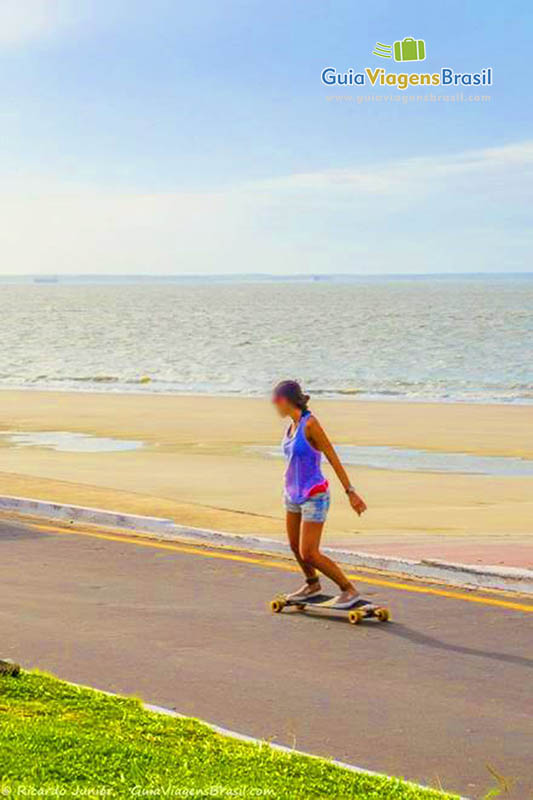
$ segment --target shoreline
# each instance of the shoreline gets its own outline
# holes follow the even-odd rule
[[[207,391],[203,392],[196,390],[158,390],[152,391],[139,388],[126,389],[122,383],[117,389],[112,389],[113,381],[100,380],[104,388],[100,389],[96,386],[76,388],[70,386],[65,388],[52,386],[0,385],[0,392],[28,392],[82,395],[117,395],[145,397],[155,396],[197,398],[209,398],[260,399],[268,401],[270,393],[261,391],[246,393],[239,391]],[[503,408],[518,407],[533,407],[533,399],[478,399],[410,397],[406,395],[394,395],[390,393],[379,395],[355,391],[330,392],[323,390],[310,390],[312,403],[314,399],[320,402],[352,401],[361,403],[408,404],[422,405],[497,406]],[[142,385],[142,379],[131,383],[132,387]],[[79,383],[85,383],[84,378]]]
[[[254,447],[261,444],[276,445],[281,439],[285,425],[273,411],[269,395],[98,391],[89,390],[15,389],[0,388],[0,431],[58,431],[79,432],[97,436],[106,435],[118,438],[139,438],[137,431],[151,434],[144,444],[148,447],[156,442],[154,434],[178,446],[196,442],[196,432],[181,420],[174,432],[159,424],[150,425],[142,417],[143,411],[156,404],[171,421],[174,410],[191,414],[193,424],[217,408],[223,408],[225,429],[218,432],[216,440]],[[325,422],[331,439],[337,444],[375,445],[403,448],[416,447],[427,451],[518,457],[533,460],[533,404],[484,403],[424,401],[366,400],[356,396],[332,397],[312,396],[310,405]],[[55,401],[68,413],[69,427],[50,427],[50,421],[55,418],[53,404],[49,401]],[[4,410],[15,412],[15,421],[23,407],[32,413],[22,415],[23,426],[5,424]],[[115,406],[131,416],[114,419]],[[34,426],[41,421],[46,425],[42,429]]]
[[[249,451],[250,446],[279,443],[285,425],[273,412],[269,399],[258,397],[141,393],[22,391],[0,390],[0,431],[69,432],[145,442],[144,448],[111,452],[63,452],[39,446],[22,447],[0,439],[0,485],[4,494],[151,516],[170,517],[179,525],[284,539],[284,512],[280,501],[283,471],[282,462]],[[533,477],[417,472],[348,466],[348,472],[370,508],[361,519],[355,516],[327,465],[325,471],[332,486],[332,506],[324,537],[324,545],[388,555],[533,568]],[[533,459],[533,408],[523,405],[368,402],[352,397],[336,400],[321,397],[311,404],[334,443],[407,448]]]

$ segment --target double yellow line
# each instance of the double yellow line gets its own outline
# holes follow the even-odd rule
[[[228,552],[211,545],[214,549],[206,549],[185,544],[177,544],[119,534],[103,533],[74,529],[67,529],[39,524],[34,524],[33,528],[40,530],[59,534],[83,536],[162,550],[236,562],[293,572],[300,572],[298,567],[286,561],[274,559],[268,556],[251,556],[238,553]],[[347,576],[361,583],[391,588],[397,590],[415,593],[438,596],[491,606],[526,612],[533,613],[533,605],[490,597],[482,597],[475,594],[401,582],[370,577],[363,573],[356,572]]]

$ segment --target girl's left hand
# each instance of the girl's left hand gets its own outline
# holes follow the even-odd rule
[[[367,510],[367,507],[364,501],[358,494],[354,492],[350,492],[348,495],[350,504],[359,516]]]

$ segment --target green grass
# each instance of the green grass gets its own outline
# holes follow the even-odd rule
[[[418,789],[399,780],[357,774],[338,768],[326,761],[282,753],[267,746],[244,743],[217,734],[201,722],[191,719],[177,719],[145,711],[136,699],[112,697],[91,690],[78,688],[38,672],[24,672],[18,677],[0,676],[0,797],[35,796],[72,798],[193,797],[197,798],[266,797],[275,800],[310,800],[314,798],[372,800],[440,800],[452,797],[436,791]]]

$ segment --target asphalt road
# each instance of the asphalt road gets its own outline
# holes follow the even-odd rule
[[[532,713],[533,613],[500,605],[513,600],[505,595],[470,593],[415,582],[393,587],[387,574],[359,573],[359,586],[369,598],[389,605],[395,621],[387,625],[368,621],[356,627],[341,619],[288,611],[274,616],[266,605],[276,593],[298,586],[298,578],[284,560],[198,548],[54,526],[31,526],[0,517],[0,655],[73,681],[141,698],[244,733],[383,772],[479,798],[497,782],[496,773],[508,780],[507,800],[533,798],[533,717]],[[513,602],[533,608],[533,601],[517,598]]]

